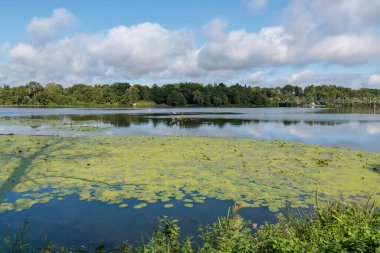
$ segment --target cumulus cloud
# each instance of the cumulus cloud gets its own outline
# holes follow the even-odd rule
[[[289,80],[290,83],[298,84],[306,82],[308,82],[313,78],[315,77],[315,72],[312,70],[306,70],[296,73],[292,74]]]
[[[344,65],[357,65],[373,61],[379,59],[380,55],[380,50],[377,46],[380,42],[380,17],[374,13],[380,13],[380,1],[344,0],[331,1],[325,0],[293,0],[284,13],[282,19],[282,23],[287,32],[294,35],[289,45],[293,56],[289,63],[307,64],[315,62],[323,62]]]
[[[27,31],[31,37],[35,42],[41,43],[45,42],[49,40],[55,36],[60,32],[74,25],[76,21],[75,17],[68,11],[64,8],[54,9],[51,16],[47,17],[33,17],[31,21],[27,26]]]
[[[266,79],[267,75],[265,72],[261,71],[257,71],[248,76],[247,81],[250,82],[256,83],[264,81]]]
[[[165,29],[158,24],[154,23],[143,23],[138,25],[129,27],[121,26],[113,28],[106,33],[98,43],[91,45],[89,51],[106,65],[112,66],[122,72],[126,72],[132,76],[136,76],[153,72],[159,72],[163,71],[170,66],[176,63],[177,59],[182,56],[187,50],[192,48],[194,39],[191,33],[185,30],[173,31],[169,31]]]
[[[181,73],[184,69],[184,63],[196,55],[193,45],[194,36],[191,32],[184,30],[170,31],[155,23],[143,23],[132,27],[119,26],[102,33],[92,35],[80,34],[74,36],[52,41],[42,47],[24,43],[17,44],[9,50],[8,61],[8,67],[13,76],[21,77],[27,80],[59,81],[65,83],[88,81],[92,82],[96,80],[102,81],[120,78],[139,78],[143,76],[162,76],[169,75],[168,69],[177,70],[179,75],[187,73]]]
[[[287,24],[288,27],[296,31],[302,30],[306,33],[312,33],[316,32],[328,35],[333,34],[338,34],[356,32],[361,32],[373,29],[379,29],[379,24],[380,18],[378,14],[380,11],[380,1],[348,0],[336,0],[332,1],[326,0],[293,0],[284,12],[282,22]]]
[[[226,31],[226,22],[219,19],[212,21],[204,30],[209,39],[203,46],[199,52],[198,63],[200,67],[209,71],[219,69],[242,70],[260,67],[284,65],[303,66],[317,62],[331,64],[338,64],[342,66],[352,66],[374,62],[380,58],[380,32],[380,18],[374,14],[380,12],[378,1],[373,1],[369,3],[358,0],[337,0],[332,3],[326,0],[293,0],[284,12],[282,22],[278,26],[265,27],[257,32],[249,32],[245,29]]]
[[[328,73],[319,73],[313,70],[302,70],[304,71],[297,72],[290,75],[279,78],[273,81],[272,85],[276,86],[280,86],[286,83],[288,83],[300,86],[315,85],[319,85],[330,84],[355,88],[359,88],[368,87],[368,80],[369,76],[368,74],[358,73],[348,72],[350,73],[334,73],[336,72]]]
[[[374,74],[370,75],[368,80],[368,84],[373,87],[379,87],[380,89],[380,74]]]
[[[99,62],[88,53],[88,48],[91,43],[96,43],[97,36],[76,36],[71,38],[66,38],[58,41],[52,42],[43,47],[40,47],[22,43],[15,45],[9,52],[9,69],[13,76],[21,76],[25,78],[25,80],[40,80],[47,81],[60,80],[64,81],[69,80],[73,81],[73,76],[78,76],[78,81],[86,76],[95,75],[101,75],[104,70]]]
[[[245,5],[251,10],[255,11],[265,8],[267,5],[267,0],[244,0]]]
[[[336,35],[338,36],[333,36],[322,39],[320,42],[312,46],[310,51],[309,56],[310,61],[324,61],[332,63],[337,63],[341,65],[356,65],[368,62],[372,59],[377,59],[380,55],[380,47],[378,47],[380,42],[380,38],[369,35]]]
[[[2,83],[5,79],[4,72],[3,74],[3,69],[0,65],[0,80]]]
[[[266,70],[292,66],[297,72],[274,81],[276,85],[288,82],[300,85],[330,83],[360,87],[366,86],[379,87],[379,74],[347,73],[320,74],[311,69],[310,64],[318,63],[328,67],[335,64],[349,68],[379,62],[380,56],[380,15],[380,1],[346,0],[329,1],[325,0],[292,0],[283,13],[279,23],[253,31],[246,29],[236,29],[230,30],[226,19],[216,18],[201,28],[207,39],[202,44],[197,46],[195,33],[187,29],[169,30],[157,23],[146,22],[129,26],[117,26],[96,34],[76,34],[62,38],[61,32],[71,27],[78,21],[67,9],[55,9],[50,17],[34,17],[26,27],[31,40],[12,45],[8,44],[0,45],[0,59],[5,58],[6,64],[0,65],[0,71],[7,82],[24,82],[35,80],[43,82],[54,81],[69,84],[79,82],[93,83],[98,82],[110,82],[122,79],[137,80],[155,80],[160,79],[180,81],[187,80],[213,81],[240,80],[244,79],[252,83],[268,84]],[[266,7],[267,1],[261,0],[244,0],[245,4],[255,10]]]
[[[207,24],[202,27],[202,30],[209,40],[215,40],[213,41],[219,40],[223,40],[225,36],[224,33],[225,28],[228,26],[228,21],[224,19],[220,18],[216,18],[211,21],[211,22]]]
[[[255,67],[285,63],[288,57],[288,50],[287,41],[290,37],[281,26],[263,28],[257,33],[250,33],[245,30],[234,30],[226,33],[222,31],[225,26],[221,26],[219,21],[214,21],[208,26],[208,30],[214,31],[200,50],[198,56],[198,63],[200,67],[206,70],[240,70]]]

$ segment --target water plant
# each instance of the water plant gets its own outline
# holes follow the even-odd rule
[[[70,120],[66,120],[62,118],[59,118],[52,116],[48,117],[41,117],[37,118],[33,117],[0,117],[0,125],[11,126],[28,126],[34,128],[42,128],[42,129],[58,131],[63,132],[100,132],[108,130],[111,128],[110,125],[102,124],[98,121],[92,120],[84,120],[78,121]]]
[[[313,193],[317,187],[321,199],[328,200],[340,198],[365,199],[370,193],[375,193],[374,198],[379,197],[380,174],[372,168],[378,168],[380,154],[280,141],[262,141],[243,139],[223,139],[199,137],[159,137],[137,136],[118,137],[102,136],[15,136],[0,136],[0,212],[25,210],[37,203],[46,203],[53,199],[61,199],[68,195],[77,194],[81,200],[88,201],[96,200],[111,204],[116,204],[123,208],[142,208],[151,203],[174,204],[171,200],[180,200],[189,207],[196,203],[200,204],[210,198],[222,200],[232,200],[243,207],[268,206],[271,211],[276,211],[283,206],[285,199],[289,200],[294,207],[307,207],[313,203]],[[140,204],[125,206],[129,199],[137,199]],[[7,193],[17,193],[18,198],[8,199]]]

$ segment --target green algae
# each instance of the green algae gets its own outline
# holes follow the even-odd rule
[[[134,206],[135,209],[140,209],[147,206],[147,203],[141,203]]]
[[[54,198],[61,199],[70,194],[77,194],[81,200],[95,200],[124,207],[126,200],[134,198],[142,202],[133,208],[144,208],[148,203],[165,202],[175,199],[183,202],[184,206],[190,207],[195,203],[202,203],[208,198],[223,200],[232,200],[243,207],[268,206],[273,212],[284,206],[284,201],[289,200],[294,207],[306,207],[314,201],[314,195],[317,189],[321,199],[330,200],[341,198],[363,199],[372,194],[379,196],[380,174],[372,168],[379,168],[380,154],[280,141],[262,141],[243,139],[221,139],[201,137],[148,137],[138,136],[120,137],[98,136],[0,136],[0,212],[10,210],[25,210],[37,203],[45,203]],[[17,193],[20,197],[15,201],[6,200],[3,195],[11,192]],[[169,207],[170,203],[164,206]]]
[[[52,130],[61,131],[65,131],[82,132],[98,132],[108,130],[112,128],[110,127],[106,127],[90,125],[64,125],[62,126],[49,127],[46,129]]]
[[[68,121],[60,119],[52,118],[8,118],[0,117],[0,125],[13,126],[29,126],[33,128],[41,127],[48,130],[64,131],[75,132],[96,132],[105,131],[111,129],[111,127],[106,125],[99,125],[98,121],[89,120],[83,121],[71,121],[73,120]]]
[[[13,117],[9,118],[5,117],[0,117],[0,121],[1,125],[7,125],[28,126],[34,127],[47,126],[66,126],[75,125],[94,124],[99,123],[96,121],[87,120],[85,121],[77,121],[60,119],[55,117],[39,118],[17,117]]]

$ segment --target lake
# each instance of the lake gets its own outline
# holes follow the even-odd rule
[[[278,108],[174,108],[140,109],[88,109],[66,108],[55,109],[39,108],[0,108],[0,134],[12,133],[17,134],[66,135],[74,134],[85,135],[133,135],[164,136],[169,135],[206,136],[226,138],[247,138],[271,140],[275,139],[292,141],[351,149],[380,152],[380,115],[373,108],[359,109]],[[96,127],[90,130],[83,131],[79,128],[74,130],[63,127],[52,127],[48,124],[58,125],[75,121],[76,125]]]
[[[373,191],[375,182],[380,182],[379,174],[370,170],[379,168],[376,162],[380,152],[380,115],[373,109],[269,108],[149,108],[145,109],[27,108],[0,107],[0,134],[33,135],[33,140],[4,135],[2,140],[10,142],[3,145],[3,170],[17,168],[26,171],[21,175],[14,173],[1,179],[0,198],[4,207],[0,215],[0,222],[10,225],[11,231],[20,226],[27,216],[33,233],[31,239],[36,246],[46,245],[47,241],[53,241],[60,245],[90,248],[97,244],[114,247],[126,238],[136,245],[154,228],[157,216],[167,215],[179,219],[184,234],[195,234],[198,226],[215,221],[217,217],[226,215],[229,206],[242,202],[249,205],[238,213],[258,224],[275,221],[275,214],[284,211],[285,196],[274,200],[271,195],[262,198],[259,206],[249,206],[257,196],[247,191],[244,196],[236,196],[234,192],[243,192],[237,182],[249,186],[254,185],[262,194],[270,192],[281,192],[284,188],[277,188],[269,182],[298,193],[297,198],[288,197],[295,203],[306,193],[299,189],[314,188],[313,181],[300,170],[295,175],[290,168],[287,172],[288,164],[302,164],[311,172],[310,178],[318,177],[318,170],[327,169],[320,157],[325,157],[332,168],[340,168],[347,163],[363,162],[360,166],[372,166],[359,173],[355,181],[349,181],[349,176],[356,177],[354,167],[343,182],[337,180],[333,187],[329,178],[334,178],[336,171],[326,172],[331,176],[317,180],[321,184],[335,192],[342,189],[350,182],[348,197],[363,186],[362,180],[371,180],[372,187],[365,190]],[[212,162],[219,166],[223,175],[232,185],[223,190],[223,182],[215,181],[219,189],[207,190],[209,186],[198,174],[203,172],[211,174],[220,172],[207,171],[206,166]],[[147,155],[136,161],[120,158],[122,154],[128,154],[135,146],[118,151],[109,147],[117,147],[117,141],[128,143],[138,140],[133,136],[142,136],[144,142],[152,143],[134,151],[133,156]],[[261,164],[286,170],[266,176],[260,172],[262,180],[245,177],[243,173],[231,171],[232,167],[259,171]],[[285,150],[293,160],[285,163],[281,160],[273,165],[266,164],[267,157],[275,153],[272,144],[280,147],[287,146]],[[137,173],[132,180],[121,183],[114,179],[126,172],[127,168],[145,163],[145,170],[140,171],[132,170],[127,173]],[[261,147],[267,145],[267,152],[252,158],[260,152],[250,148],[246,140],[273,140],[277,142],[260,142]],[[92,164],[99,150],[90,150],[99,142],[104,144],[104,153],[114,157],[97,158],[97,165]],[[107,163],[111,168],[113,160],[121,166],[115,168],[116,175],[102,174],[101,169]],[[195,160],[195,165],[206,169],[186,174],[189,169],[181,166],[188,164]],[[165,174],[165,168],[175,174],[176,167],[184,169],[176,178]],[[153,158],[147,154],[160,151],[157,146],[167,151],[158,158]],[[194,139],[186,139],[184,143],[179,136],[204,136],[212,139]],[[43,180],[37,178],[56,178],[61,170],[65,181]],[[57,144],[51,144],[54,139],[42,139],[37,136],[58,135]],[[288,176],[300,183],[281,185]],[[150,185],[160,185],[161,190],[152,195]],[[230,159],[223,160],[234,148],[239,152]],[[173,147],[165,147],[165,136],[171,136],[169,143],[175,143]],[[223,138],[223,150],[217,150],[219,138]],[[78,166],[85,168],[72,174],[70,169]],[[6,179],[19,178],[16,184],[7,183]],[[162,168],[157,168],[172,158],[178,162],[173,161]],[[306,146],[296,143],[316,144],[324,147]],[[304,160],[297,160],[303,153],[308,154]],[[111,185],[105,187],[96,182],[105,182]],[[186,177],[195,178],[193,182],[186,182]],[[230,160],[237,160],[236,164],[227,164]],[[308,210],[309,205],[296,206]],[[74,189],[80,177],[79,189]],[[174,157],[180,153],[184,160]],[[199,153],[198,150],[208,150],[208,153]],[[28,183],[21,178],[32,178]],[[186,151],[192,159],[186,160]],[[139,186],[130,191],[130,185]],[[98,177],[89,179],[91,173]],[[42,148],[46,150],[44,154],[39,153]],[[352,154],[345,149],[356,150]],[[44,161],[55,165],[43,165]],[[292,141],[289,145],[281,141]],[[58,167],[60,171],[49,171]],[[315,160],[319,165],[309,163]],[[205,187],[196,190],[197,185]],[[184,196],[178,199],[178,192]],[[7,154],[7,146],[12,152]],[[17,166],[24,162],[27,166]],[[148,139],[143,136],[148,136],[156,139]],[[19,160],[11,160],[17,156]],[[312,156],[318,153],[322,156]],[[223,155],[217,153],[227,152]]]

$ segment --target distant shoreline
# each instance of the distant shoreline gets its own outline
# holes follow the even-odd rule
[[[380,105],[380,89],[363,88],[358,90],[332,85],[311,86],[301,87],[288,84],[282,87],[269,88],[265,87],[254,87],[237,84],[228,87],[223,83],[216,84],[186,83],[181,83],[147,86],[138,84],[132,85],[128,83],[119,83],[90,86],[91,85],[78,84],[65,88],[58,84],[50,83],[44,86],[36,82],[31,82],[25,85],[13,87],[6,85],[0,87],[0,105],[9,106],[33,106],[56,107],[108,107],[135,108],[158,107],[240,107],[248,108],[255,107],[331,107],[358,106],[371,106],[375,107]]]

